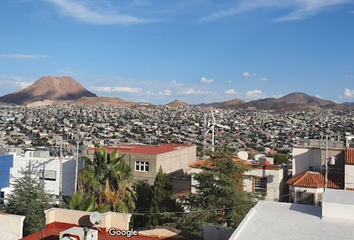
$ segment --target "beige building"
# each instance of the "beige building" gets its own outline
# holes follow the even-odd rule
[[[178,145],[174,144],[154,145],[136,145],[122,144],[122,145],[111,147],[106,147],[107,152],[112,152],[118,148],[119,148],[119,156],[124,155],[124,161],[131,167],[134,179],[148,179],[149,184],[153,184],[157,173],[161,165],[163,172],[171,176],[180,176],[182,177],[191,172],[190,164],[196,161],[196,145]],[[86,156],[93,157],[94,151],[98,148],[92,148],[87,150]]]
[[[287,195],[287,190],[285,185],[287,178],[287,171],[280,166],[270,165],[264,164],[264,162],[260,161],[261,163],[256,164],[252,164],[245,160],[237,159],[232,159],[235,161],[239,161],[244,163],[246,168],[250,170],[245,172],[244,185],[243,190],[248,192],[253,193],[259,194],[263,196],[265,200],[272,201],[283,201],[285,196]],[[203,170],[199,167],[207,165],[208,158],[197,162],[190,165],[193,173],[199,173]],[[191,192],[196,194],[196,187],[199,183],[192,177],[191,184]]]

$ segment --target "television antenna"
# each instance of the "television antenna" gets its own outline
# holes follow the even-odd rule
[[[212,110],[210,111],[211,115],[211,120],[209,120],[207,126],[209,129],[205,132],[204,136],[204,140],[206,143],[206,134],[208,134],[210,130],[211,131],[212,137],[211,144],[212,146],[211,151],[214,152],[215,138],[215,127],[217,127],[225,129],[230,129],[230,127],[229,126],[225,126],[218,123],[217,123]]]

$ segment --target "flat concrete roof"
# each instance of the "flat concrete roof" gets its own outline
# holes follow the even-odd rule
[[[301,239],[324,240],[353,239],[354,237],[354,222],[339,218],[332,218],[328,217],[321,219],[322,212],[321,207],[315,206],[285,203],[260,201],[248,214],[230,238],[230,240],[262,240],[266,239],[279,240],[297,240]]]

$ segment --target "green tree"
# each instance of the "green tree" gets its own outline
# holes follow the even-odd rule
[[[63,194],[63,199],[65,204],[63,207],[68,209],[75,210],[86,211],[90,212],[97,211],[102,213],[110,211],[110,206],[108,205],[104,205],[98,208],[95,205],[96,200],[94,197],[86,196],[79,192],[75,192],[69,199],[65,196]]]
[[[136,191],[137,195],[136,206],[135,212],[137,213],[141,213],[141,215],[139,214],[133,215],[132,221],[134,228],[140,228],[147,227],[149,216],[144,213],[151,211],[150,210],[151,201],[152,195],[152,188],[148,182],[147,180],[139,180],[135,182]]]
[[[172,186],[169,180],[167,175],[165,174],[160,166],[159,170],[155,178],[154,184],[152,187],[152,195],[150,209],[150,214],[149,218],[148,225],[153,226],[161,226],[169,223],[173,221],[169,212],[176,212],[177,210],[173,191]]]
[[[99,151],[96,151],[93,159],[84,157],[85,163],[85,167],[80,171],[79,192],[83,193],[86,196],[93,196],[96,200],[95,207],[98,208],[109,204],[111,211],[125,212],[132,212],[135,208],[136,194],[131,185],[132,181],[132,175],[130,166],[124,162],[123,156],[118,157],[118,148],[110,154],[105,150],[103,146],[100,146]]]
[[[51,208],[53,205],[53,196],[45,190],[45,185],[44,181],[40,180],[37,172],[33,170],[30,163],[23,172],[23,177],[15,179],[13,186],[14,189],[12,193],[8,196],[8,200],[5,204],[5,212],[12,214],[22,215],[26,216],[24,223],[24,228],[23,232],[24,236],[26,236],[44,229],[45,225],[45,217],[44,210]]]
[[[196,235],[202,236],[202,225],[207,224],[218,226],[226,226],[233,229],[238,226],[248,212],[255,204],[253,196],[243,191],[243,180],[245,177],[244,172],[248,170],[241,161],[235,161],[237,157],[229,153],[225,149],[221,151],[217,151],[214,155],[209,158],[201,168],[203,171],[193,176],[199,183],[196,187],[198,193],[189,196],[183,201],[189,203],[189,212],[180,216],[177,220],[177,227],[181,229]]]

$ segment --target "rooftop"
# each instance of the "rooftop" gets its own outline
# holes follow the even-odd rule
[[[105,147],[106,151],[111,152],[112,152],[118,148],[120,153],[144,154],[149,155],[156,155],[171,152],[182,149],[186,148],[195,147],[195,145],[185,145],[173,144],[153,145],[138,145],[120,144],[122,145]],[[90,148],[87,150],[99,150],[99,148]]]
[[[295,176],[288,180],[287,184],[292,185],[297,187],[318,188],[323,188],[324,186],[324,175],[320,173],[316,172],[306,171],[302,173]],[[338,189],[343,188],[344,184],[343,179],[344,178],[338,175],[330,174],[329,174],[328,178],[327,187],[330,188]]]
[[[343,218],[336,218],[328,217],[321,219],[322,214],[321,207],[315,206],[286,203],[275,202],[259,201],[257,205],[248,213],[246,217],[232,235],[229,240],[247,240],[251,239],[256,240],[262,240],[267,239],[278,240],[289,239],[287,240],[310,239],[318,240],[321,239],[331,240],[344,239],[352,239],[354,235],[354,222]]]

